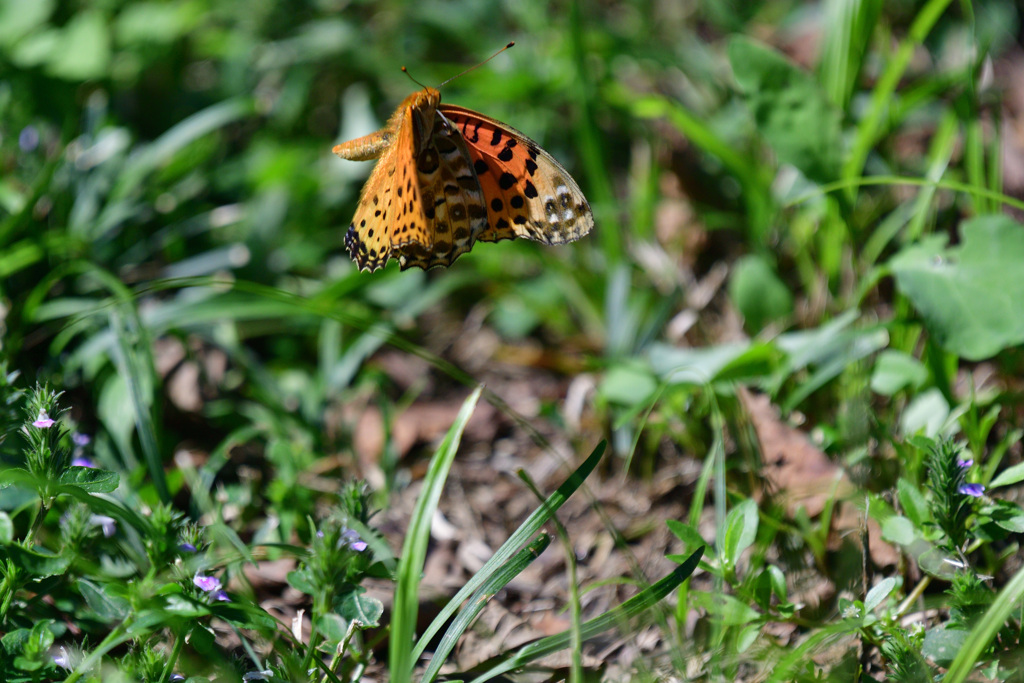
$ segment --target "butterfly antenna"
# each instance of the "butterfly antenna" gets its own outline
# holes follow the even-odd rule
[[[414,78],[409,72],[405,66],[401,66],[401,71],[407,75],[413,82],[422,87],[425,88],[427,87]]]
[[[446,80],[437,86],[439,88],[456,79],[482,66],[496,57],[503,52],[514,46],[515,42],[508,42],[506,46],[496,52],[488,58],[477,64]]]

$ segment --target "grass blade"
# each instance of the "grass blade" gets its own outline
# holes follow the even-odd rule
[[[430,463],[421,494],[417,502],[412,518],[413,522],[404,543],[399,564],[389,646],[389,659],[392,682],[401,683],[411,680],[412,666],[414,662],[412,644],[418,608],[418,589],[420,576],[424,565],[432,518],[440,498],[441,492],[461,440],[462,435],[482,391],[482,385],[477,387],[464,403],[455,421],[449,430]]]

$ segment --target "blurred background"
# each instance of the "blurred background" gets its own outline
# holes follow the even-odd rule
[[[94,436],[95,457],[136,486],[142,499],[190,502],[181,464],[196,467],[234,508],[237,527],[256,540],[287,540],[340,478],[366,477],[383,506],[421,473],[422,454],[448,427],[472,384],[486,382],[491,394],[467,433],[466,482],[476,477],[482,507],[518,494],[494,487],[493,471],[510,472],[542,453],[585,454],[601,437],[611,440],[611,472],[666,484],[649,495],[670,501],[655,517],[681,516],[709,452],[728,448],[730,476],[742,483],[755,468],[742,438],[721,443],[720,409],[739,435],[746,423],[732,381],[754,385],[833,462],[863,465],[855,484],[881,489],[895,481],[893,434],[939,434],[965,392],[956,362],[1003,356],[984,376],[1010,378],[1020,369],[1019,334],[978,352],[922,345],[930,310],[889,268],[890,259],[928,236],[952,236],[962,217],[1007,211],[995,194],[1020,197],[1024,188],[1024,75],[1019,6],[1013,1],[826,0],[821,2],[376,0],[0,0],[0,345],[9,370],[62,387],[76,429]],[[415,85],[400,69],[433,87],[513,41],[517,46],[442,88],[442,98],[512,125],[540,143],[575,176],[594,210],[596,230],[578,243],[552,249],[525,241],[479,244],[447,270],[358,273],[342,242],[371,163],[344,162],[329,153],[333,144],[377,130]],[[966,184],[973,192],[904,182],[908,177]],[[562,462],[557,458],[538,469],[542,480]],[[607,488],[605,505],[629,488]],[[920,459],[905,465],[912,479],[920,474]],[[665,538],[650,550],[664,561]]]

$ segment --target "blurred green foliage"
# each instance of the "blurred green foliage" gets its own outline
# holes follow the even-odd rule
[[[543,369],[581,390],[589,420],[571,423],[556,407],[538,417],[584,452],[606,435],[626,472],[654,477],[666,459],[690,457],[702,464],[686,525],[671,528],[690,547],[706,506],[718,531],[716,593],[679,599],[678,622],[693,605],[709,616],[694,639],[668,637],[680,652],[715,652],[703,675],[733,681],[748,651],[780,677],[812,681],[805,655],[831,638],[853,634],[893,659],[893,671],[919,672],[921,635],[900,626],[912,586],[886,578],[872,589],[829,567],[830,512],[779,521],[771,500],[752,508],[759,454],[737,386],[758,389],[815,436],[815,445],[848,470],[871,516],[915,563],[914,546],[927,539],[928,449],[909,437],[959,438],[978,465],[972,483],[1019,482],[1003,467],[1020,459],[1020,258],[1020,203],[1004,186],[1005,118],[1021,115],[999,101],[1019,56],[1020,8],[1009,0],[690,2],[253,0],[0,0],[0,326],[5,384],[43,379],[65,390],[73,408],[63,420],[94,437],[94,454],[141,506],[186,498],[193,517],[233,508],[253,543],[289,543],[306,534],[328,495],[305,484],[326,458],[353,452],[352,406],[376,406],[384,425],[382,501],[402,483],[389,426],[428,384],[400,385],[371,360],[382,348],[421,358],[447,385],[475,385],[487,369],[459,367],[453,342],[487,330],[502,349],[542,349]],[[523,242],[478,245],[446,271],[357,273],[342,240],[369,165],[344,162],[329,154],[332,144],[374,131],[415,84],[400,71],[435,86],[514,39],[518,47],[443,87],[443,100],[473,108],[526,132],[567,166],[590,199],[598,227],[580,243],[554,249]],[[798,618],[811,637],[783,655],[761,628],[793,617],[795,599],[779,577],[810,562],[841,590],[858,591],[836,623]],[[999,575],[1018,551],[1005,532],[1018,521],[1017,505],[1004,501],[973,508],[972,537],[953,549]],[[996,667],[993,643],[1024,586],[1008,581],[998,623],[956,637],[967,646],[950,670],[961,677],[981,658]],[[48,636],[25,629],[27,664],[38,665]],[[849,655],[834,670],[850,671],[860,664]],[[194,450],[205,456],[194,463],[174,456]],[[5,462],[18,449],[0,442]],[[499,392],[484,397],[507,410]]]

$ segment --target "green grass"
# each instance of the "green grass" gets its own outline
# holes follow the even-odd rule
[[[667,673],[684,680],[960,680],[1020,678],[1021,397],[1024,204],[1004,173],[1019,152],[1005,132],[1020,127],[1011,72],[1022,15],[1013,2],[627,3],[262,2],[183,0],[121,3],[0,0],[0,680],[237,680],[246,673],[280,681],[438,680],[482,610],[543,553],[565,552],[582,531],[559,514],[563,503],[614,477],[628,493],[658,483],[663,472],[691,471],[680,520],[653,508],[640,536],[627,538],[593,497],[591,513],[631,571],[632,596],[600,612],[586,609],[586,557],[565,563],[572,589],[553,598],[572,618],[569,630],[502,653],[452,680],[521,675],[567,649],[573,664],[549,676],[592,681],[586,640],[614,628],[625,641],[653,627],[658,645],[622,669],[612,656],[603,675],[642,681]],[[514,40],[517,47],[443,87],[443,101],[469,107],[524,131],[568,168],[592,204],[597,227],[581,241],[555,249],[522,241],[478,245],[448,270],[359,273],[343,249],[344,236],[369,166],[332,157],[331,145],[375,130],[415,86],[399,68],[434,86]],[[426,627],[417,621],[432,519],[463,453],[497,450],[463,429],[484,402],[502,414],[501,441],[561,459],[566,479],[536,509]],[[815,512],[787,509],[786,494],[766,486],[780,444],[765,439],[765,422],[819,454],[846,479],[829,483]],[[411,407],[462,404],[420,486],[397,427]],[[292,607],[306,610],[313,633],[272,617],[244,570],[274,560],[291,560]],[[354,452],[360,415],[371,410],[384,425],[373,490],[362,481]],[[649,578],[633,552],[668,526],[675,572]],[[836,528],[846,504],[900,557],[896,564],[863,563],[865,528]],[[384,537],[379,516],[414,491],[422,492],[406,533]],[[531,387],[558,386],[525,416],[505,372],[511,366]],[[370,578],[394,582],[392,610],[364,591]],[[394,357],[426,371],[404,384],[393,373]],[[806,582],[831,587],[820,605],[805,604]],[[767,397],[774,414],[756,412],[747,392]]]

